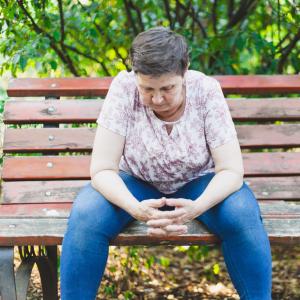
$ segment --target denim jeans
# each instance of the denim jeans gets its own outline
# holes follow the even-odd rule
[[[205,224],[208,229],[220,238],[223,255],[229,275],[241,299],[246,300],[270,300],[272,285],[272,260],[269,240],[263,225],[259,207],[257,201],[250,188],[244,183],[241,188],[201,215],[197,219]],[[123,228],[134,219],[126,212],[108,201],[88,183],[79,192],[73,204],[66,233],[63,239],[61,261],[61,300],[74,300],[79,299],[84,300],[95,299],[104,271],[107,261],[109,245],[109,241],[118,235]],[[205,175],[188,183],[173,194],[164,195],[151,185],[124,172],[119,172],[129,191],[140,201],[152,198],[159,198],[163,196],[177,198],[185,198],[194,200],[201,195],[215,173]]]

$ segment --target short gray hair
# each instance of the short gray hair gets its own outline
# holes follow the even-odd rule
[[[130,57],[132,68],[135,73],[139,73],[156,77],[168,73],[174,73],[183,76],[184,72],[187,70],[189,62],[189,53],[187,44],[184,37],[182,35],[178,34],[167,28],[163,27],[155,27],[146,31],[139,33],[133,41],[130,51]]]

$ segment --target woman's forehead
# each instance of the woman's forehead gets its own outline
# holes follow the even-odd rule
[[[138,73],[137,75],[136,73],[136,79],[139,86],[144,87],[162,87],[179,83],[181,83],[183,79],[183,77],[179,75],[172,73],[164,74],[158,77],[156,76],[146,75]]]

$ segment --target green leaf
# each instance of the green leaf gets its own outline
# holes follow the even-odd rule
[[[98,36],[98,33],[96,29],[92,28],[89,30],[91,36],[95,38],[99,37]]]
[[[160,257],[160,264],[164,267],[168,267],[170,264],[170,260],[168,258],[164,257]]]
[[[27,58],[22,55],[20,57],[19,64],[22,71],[24,71],[27,64]]]
[[[50,61],[51,68],[54,70],[56,70],[58,65],[57,65],[56,61]]]
[[[12,62],[15,66],[16,65],[19,63],[20,57],[20,53],[16,53],[13,57]]]
[[[213,267],[213,272],[216,276],[217,275],[220,273],[220,268],[219,264],[214,264]]]
[[[134,294],[132,291],[128,290],[127,291],[126,290],[124,294],[125,300],[129,300],[133,299],[135,295]]]
[[[53,36],[55,40],[55,41],[59,42],[61,38],[61,35],[59,31],[55,31],[53,32]]]
[[[148,257],[145,263],[146,268],[149,269],[150,269],[152,265],[153,265],[155,261],[155,257],[152,255],[149,257]]]
[[[109,58],[109,60],[114,60],[116,57],[116,53],[114,49],[111,49],[107,51],[106,54],[107,58]]]
[[[123,59],[127,58],[128,54],[127,50],[123,47],[119,47],[118,49],[118,53],[120,54]]]

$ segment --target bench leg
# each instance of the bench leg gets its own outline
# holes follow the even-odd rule
[[[25,258],[27,259],[22,259],[22,261],[19,267],[16,272],[16,282],[17,300],[26,300],[27,292],[31,275],[33,266],[34,266],[35,260],[36,259],[30,258]]]
[[[0,250],[0,290],[1,300],[16,300],[16,288],[14,270],[14,247],[2,247],[1,245]]]
[[[41,279],[43,292],[43,299],[46,300],[57,300],[58,298],[58,287],[57,264],[57,246],[46,246],[47,257],[41,257],[41,259],[37,260],[37,264],[39,271]]]
[[[27,291],[33,267],[36,262],[40,275],[44,300],[58,300],[58,287],[57,282],[58,278],[57,273],[57,246],[47,246],[45,247],[39,246],[37,254],[36,249],[32,246],[23,246],[19,248],[20,256],[22,261],[16,273],[16,280],[17,300],[26,300]]]

